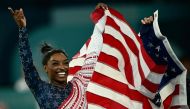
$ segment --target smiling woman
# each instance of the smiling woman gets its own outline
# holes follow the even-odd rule
[[[68,109],[76,109],[81,108],[86,109],[87,107],[86,94],[85,96],[86,90],[86,88],[91,78],[93,71],[93,69],[97,60],[97,59],[100,49],[101,46],[97,47],[97,45],[101,45],[101,44],[100,40],[98,43],[94,42],[96,38],[95,37],[91,37],[91,43],[93,44],[89,44],[89,49],[91,45],[92,47],[90,48],[96,47],[99,49],[91,49],[87,53],[86,60],[85,58],[84,64],[79,72],[76,73],[71,81],[67,82],[68,71],[69,67],[69,62],[68,57],[64,51],[60,49],[55,49],[50,46],[46,44],[42,45],[41,51],[44,55],[44,57],[42,61],[42,63],[47,74],[50,82],[46,82],[42,80],[41,79],[38,72],[35,67],[33,63],[32,54],[29,43],[28,37],[28,33],[26,27],[26,20],[22,9],[17,10],[13,10],[10,8],[8,8],[10,11],[13,17],[19,28],[19,36],[18,40],[19,44],[19,53],[23,67],[25,78],[25,80],[31,91],[35,97],[41,109],[56,109],[61,108]],[[102,4],[98,4],[96,8],[101,8],[106,9],[107,5],[100,3]],[[90,64],[86,62],[90,62],[92,64]],[[96,37],[100,38],[100,36]],[[67,105],[64,104],[67,103]],[[90,68],[92,69],[87,69]]]
[[[47,74],[50,79],[51,83],[60,87],[65,87],[67,83],[67,79],[69,66],[69,62],[68,57],[64,51],[60,49],[55,49],[45,43],[42,47],[41,50],[41,51],[44,55],[42,63],[44,66],[44,68]]]
[[[23,66],[25,76],[25,80],[30,89],[33,93],[40,107],[40,108],[49,109],[55,108],[56,109],[61,103],[64,100],[68,97],[72,89],[72,83],[70,82],[67,83],[67,75],[64,75],[64,77],[60,76],[62,77],[57,76],[62,72],[67,72],[68,70],[68,66],[67,57],[62,50],[51,49],[50,51],[46,52],[45,52],[43,64],[49,78],[50,83],[45,82],[41,80],[39,75],[35,67],[34,66],[32,58],[32,54],[30,50],[30,47],[28,41],[28,35],[26,29],[27,28],[22,28],[21,30],[20,28],[19,39],[19,47],[20,55]]]

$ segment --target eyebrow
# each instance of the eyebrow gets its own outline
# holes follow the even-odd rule
[[[69,62],[69,59],[64,59],[66,60],[62,60],[65,62]],[[56,62],[60,60],[51,60],[49,61],[53,61]]]

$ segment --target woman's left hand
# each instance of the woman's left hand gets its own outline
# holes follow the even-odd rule
[[[141,21],[142,24],[151,24],[153,21],[153,16],[148,16],[150,17],[146,17],[143,19]]]

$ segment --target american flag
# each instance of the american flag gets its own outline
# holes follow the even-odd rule
[[[103,40],[102,49],[99,55],[93,75],[89,84],[88,85],[86,95],[87,95],[88,107],[90,109],[157,109],[180,108],[180,106],[187,106],[186,89],[186,70],[177,58],[170,46],[170,45],[166,37],[161,34],[159,29],[158,22],[158,12],[154,13],[154,20],[153,24],[143,26],[140,32],[140,38],[129,25],[125,19],[120,13],[113,9],[109,8],[109,10],[97,9],[93,12],[91,16],[94,23],[96,24],[95,29],[104,30],[102,31],[96,31],[102,34]],[[84,45],[79,52],[73,58],[70,64],[70,79],[81,67],[85,59],[86,54],[86,50],[90,41],[90,38]]]

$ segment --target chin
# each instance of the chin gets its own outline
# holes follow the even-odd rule
[[[67,82],[67,77],[60,77],[62,78],[58,77],[60,78],[56,78],[56,81],[61,82]]]

